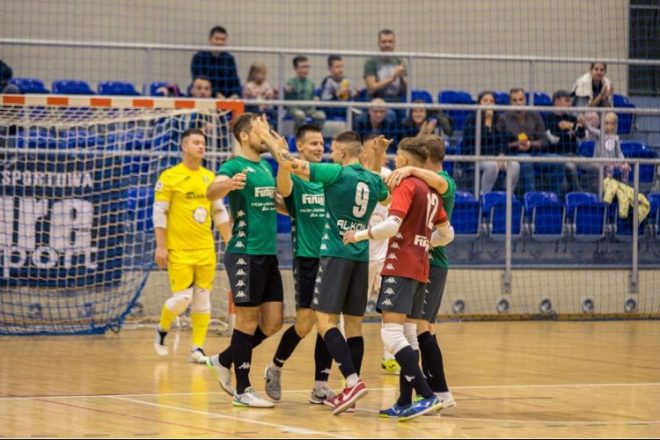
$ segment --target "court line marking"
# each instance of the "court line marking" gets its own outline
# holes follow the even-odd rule
[[[285,433],[291,433],[305,435],[316,435],[335,438],[353,438],[342,435],[337,435],[326,432],[317,431],[310,429],[275,423],[226,415],[204,411],[195,410],[183,407],[155,403],[115,396],[104,396],[107,398],[143,405],[191,413],[212,418],[226,419],[251,424],[256,424],[265,426],[278,428]],[[268,411],[266,408],[261,411]]]
[[[645,383],[602,383],[580,384],[551,384],[543,385],[539,384],[497,385],[458,386],[452,387],[453,391],[480,389],[524,389],[535,388],[539,389],[548,388],[571,388],[618,387],[635,387],[660,386],[660,382],[647,382]],[[53,396],[45,395],[5,397],[0,397],[0,402],[5,401],[33,400],[38,399],[68,399],[91,398],[135,397],[166,396],[226,395],[225,391],[211,391],[204,392],[148,393],[124,394],[66,395]],[[302,390],[285,390],[281,392],[287,394],[308,393],[309,389]],[[371,391],[383,391],[396,389],[393,387],[367,388]]]

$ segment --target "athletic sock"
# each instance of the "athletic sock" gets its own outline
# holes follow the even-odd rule
[[[231,368],[233,362],[232,361],[231,343],[230,341],[230,346],[228,347],[222,352],[218,355],[218,360],[221,365],[226,368]],[[232,341],[233,339],[233,333],[232,335]]]
[[[332,364],[332,357],[329,352],[325,342],[321,336],[317,334],[314,354],[315,366],[315,381],[319,382],[327,382],[328,380]]]
[[[192,330],[192,343],[193,347],[203,348],[210,320],[210,313],[206,312],[191,312]]]
[[[418,395],[428,398],[433,396],[433,392],[423,375],[418,363],[419,363],[418,358],[411,346],[407,346],[395,353],[395,357],[401,368],[401,375],[406,382],[410,383]],[[406,396],[399,396],[404,400],[403,404],[405,404]]]
[[[165,345],[165,337],[167,336],[168,332],[166,331],[161,330],[161,329],[159,326],[157,330],[159,335],[161,345]]]
[[[263,333],[261,329],[258,326],[253,337],[252,342],[252,347],[255,348],[263,342],[268,336]]]
[[[397,402],[398,406],[406,406],[411,404],[412,402],[413,387],[411,383],[407,381],[404,375],[400,373],[399,376],[400,379],[399,384],[400,389],[399,398]],[[418,363],[419,363],[420,352],[416,350],[413,350],[417,359]]]
[[[243,394],[246,388],[250,387],[249,372],[250,374],[251,363],[253,344],[252,345],[253,336],[234,329],[232,336],[230,348],[235,367],[235,373],[237,382],[236,389],[236,394]]]
[[[351,359],[357,374],[360,375],[362,362],[364,353],[364,340],[362,336],[355,336],[347,339],[347,344],[349,348],[351,355]]]
[[[326,331],[324,338],[328,351],[336,362],[343,376],[348,380],[349,376],[357,374],[352,362],[350,350],[340,331],[336,327]]]
[[[422,367],[433,392],[447,392],[448,390],[444,369],[442,354],[436,338],[428,332],[424,332],[418,336],[419,345],[422,357]]]
[[[291,355],[299,343],[302,339],[297,333],[295,329],[295,325],[291,325],[283,334],[278,346],[272,362],[277,367],[281,368]]]
[[[172,322],[179,316],[168,309],[167,304],[163,304],[160,317],[159,324],[159,329],[165,332],[169,332]]]

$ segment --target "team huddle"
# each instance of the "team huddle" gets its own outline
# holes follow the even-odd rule
[[[269,408],[282,399],[281,376],[285,364],[301,340],[317,325],[318,332],[314,353],[314,384],[308,402],[330,406],[334,415],[355,410],[356,401],[369,392],[360,375],[364,352],[362,325],[370,289],[379,285],[377,309],[382,315],[381,340],[390,362],[399,366],[400,395],[396,402],[379,415],[403,421],[456,405],[446,383],[441,352],[432,328],[442,299],[448,268],[444,247],[454,239],[450,219],[456,184],[442,168],[445,141],[433,135],[402,139],[397,148],[396,170],[383,179],[380,173],[389,141],[382,136],[363,140],[350,130],[334,136],[331,148],[332,163],[322,163],[323,139],[320,128],[303,124],[296,132],[297,157],[290,153],[287,142],[258,115],[248,113],[237,117],[232,131],[240,146],[240,154],[222,164],[216,176],[201,166],[205,151],[205,134],[192,128],[182,135],[183,163],[162,172],[155,189],[154,224],[156,231],[156,264],[168,270],[173,296],[164,303],[154,346],[159,355],[167,355],[166,336],[174,319],[190,306],[193,331],[191,361],[206,364],[235,406]],[[296,321],[283,334],[272,360],[265,370],[266,393],[271,400],[260,398],[249,382],[253,349],[282,328],[283,287],[276,254],[277,212],[289,215],[292,220],[293,270],[296,304]],[[210,316],[210,295],[216,264],[211,218],[227,244],[224,261],[236,310],[236,321],[229,346],[221,354],[206,357],[203,347]],[[370,263],[370,240],[387,242],[382,269]],[[333,359],[345,380],[345,389],[335,395],[327,383]],[[379,223],[369,222],[378,204],[389,209]],[[269,163],[260,156],[269,152],[279,165],[276,178]],[[374,283],[374,271],[380,271],[380,283]],[[226,196],[229,202],[230,217],[222,201]]]

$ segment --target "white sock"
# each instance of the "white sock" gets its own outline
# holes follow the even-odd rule
[[[355,386],[358,382],[359,380],[359,376],[355,373],[352,374],[346,378],[346,381],[347,387],[351,387]]]
[[[439,398],[444,400],[448,399],[453,398],[452,393],[450,392],[436,392],[435,395]]]

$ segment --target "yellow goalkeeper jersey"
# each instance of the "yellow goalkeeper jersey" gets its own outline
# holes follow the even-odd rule
[[[168,249],[183,250],[214,249],[214,241],[211,228],[212,202],[207,199],[206,194],[207,188],[213,181],[215,177],[213,173],[202,166],[197,170],[191,170],[181,163],[162,172],[155,187],[155,201],[168,203],[166,236]]]

